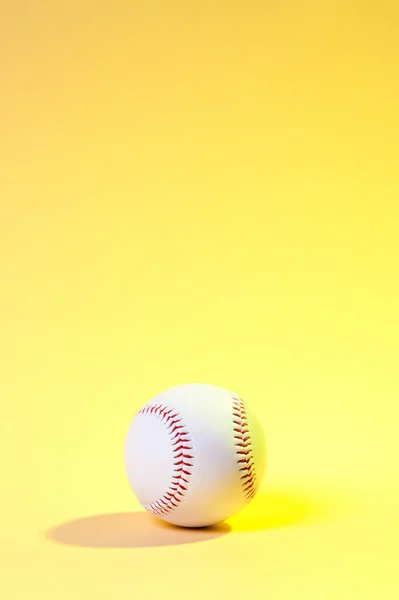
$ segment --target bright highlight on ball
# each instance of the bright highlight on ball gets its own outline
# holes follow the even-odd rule
[[[130,485],[142,506],[152,514],[167,522],[184,527],[200,527],[213,525],[229,518],[245,507],[257,493],[265,472],[266,464],[266,447],[264,434],[261,425],[244,400],[234,393],[216,386],[196,383],[178,386],[162,392],[145,404],[134,417],[127,434],[124,452],[126,474]]]

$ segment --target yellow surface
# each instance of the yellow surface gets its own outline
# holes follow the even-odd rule
[[[398,556],[399,278],[399,10],[397,1],[202,1],[138,2],[71,0],[34,2],[3,0],[0,7],[0,308],[0,453],[1,457],[0,596],[6,600],[125,599],[269,598],[279,600],[388,600],[399,598]],[[129,422],[137,408],[162,389],[196,380],[236,390],[252,405],[266,428],[270,464],[261,494],[246,512],[214,531],[184,532],[161,527],[141,513],[123,474],[123,444]]]

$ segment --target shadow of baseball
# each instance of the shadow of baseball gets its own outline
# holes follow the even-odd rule
[[[50,529],[44,534],[47,540],[60,544],[70,546],[92,548],[139,548],[169,546],[195,543],[213,540],[229,533],[247,533],[306,525],[317,522],[328,520],[341,513],[345,506],[335,492],[325,493],[316,490],[272,489],[260,491],[255,498],[242,512],[223,523],[214,526],[202,528],[184,528],[171,525],[156,518],[145,511],[96,515],[65,522]]]
[[[45,534],[47,540],[60,544],[70,546],[92,548],[139,548],[178,545],[202,542],[212,540],[228,533],[231,529],[228,524],[222,523],[214,526],[197,529],[182,528],[171,525],[153,517],[144,511],[89,516],[63,523],[48,530]]]

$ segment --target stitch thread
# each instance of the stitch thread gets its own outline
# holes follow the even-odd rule
[[[192,473],[193,461],[194,461],[193,448],[189,434],[177,411],[169,408],[163,404],[153,404],[151,405],[145,405],[139,412],[139,414],[148,415],[152,415],[160,419],[166,426],[170,437],[173,453],[173,463],[174,469],[171,483],[167,491],[157,500],[143,505],[145,509],[157,516],[163,516],[168,514],[177,508],[182,501],[186,494]]]
[[[237,462],[239,466],[242,487],[245,498],[248,502],[252,500],[256,493],[258,487],[256,474],[254,457],[245,405],[242,399],[237,396],[233,396],[233,424],[235,444],[237,451]]]

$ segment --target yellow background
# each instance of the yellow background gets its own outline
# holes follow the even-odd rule
[[[279,1],[189,0],[154,1],[3,0],[0,4],[0,453],[1,457],[0,594],[3,599],[166,599],[235,598],[387,600],[399,597],[398,559],[399,273],[399,10],[396,0]],[[125,480],[122,446],[131,417],[142,404],[164,388],[196,380],[236,390],[252,405],[262,422],[268,439],[269,465],[263,488],[253,505],[227,525],[208,532],[173,531],[143,516]]]

